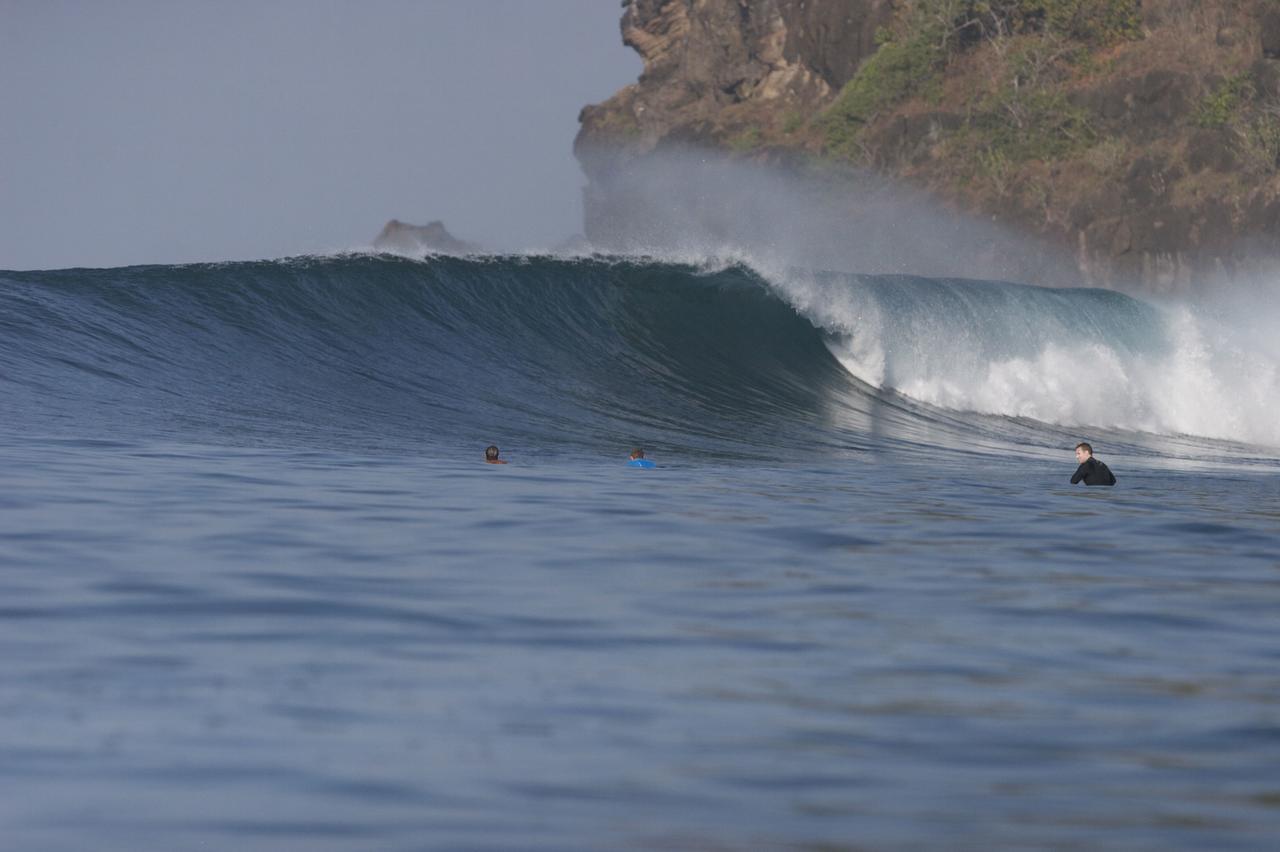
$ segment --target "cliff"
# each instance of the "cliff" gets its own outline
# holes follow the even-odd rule
[[[625,169],[674,147],[716,148],[732,158],[784,166],[802,175],[831,174],[831,163],[879,175],[983,221],[999,222],[1046,252],[1064,256],[1080,282],[1108,286],[1139,284],[1159,291],[1182,292],[1280,254],[1280,4],[1270,0],[1195,2],[1188,0],[897,0],[629,0],[622,16],[623,42],[638,51],[646,64],[638,80],[603,103],[583,108],[575,151],[588,177],[587,236],[608,238],[620,211],[612,192]]]

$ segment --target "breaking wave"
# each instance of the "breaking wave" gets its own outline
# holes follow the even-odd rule
[[[167,437],[365,448],[466,447],[489,441],[521,442],[551,453],[604,449],[635,443],[727,457],[784,458],[828,448],[1059,445],[1077,431],[1113,429],[1280,446],[1280,377],[1274,356],[1244,346],[1187,308],[1158,306],[1107,290],[1041,288],[996,281],[816,273],[710,261],[678,262],[642,257],[501,256],[408,258],[359,254],[259,262],[0,273],[0,376],[17,428],[62,434]]]

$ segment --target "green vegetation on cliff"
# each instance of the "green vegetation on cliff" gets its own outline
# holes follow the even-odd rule
[[[1253,98],[1255,91],[1247,74],[1239,74],[1226,79],[1211,92],[1202,98],[1195,113],[1195,124],[1205,128],[1216,128],[1226,126],[1236,119],[1244,103]]]
[[[1269,176],[1280,170],[1280,97],[1264,95],[1255,79],[1250,74],[1242,73],[1227,77],[1201,98],[1194,113],[1194,123],[1201,128],[1225,133],[1233,142],[1233,150],[1244,173],[1257,176]]]
[[[862,66],[841,92],[823,120],[827,149],[834,154],[853,159],[860,157],[861,128],[882,109],[913,95],[935,93],[938,76],[945,65],[948,53],[948,42],[955,36],[951,25],[928,14],[930,4],[922,3],[907,7],[901,33],[883,29],[877,33],[878,49]]]
[[[901,5],[893,27],[880,32],[881,48],[857,71],[822,118],[825,148],[830,154],[854,160],[867,159],[866,129],[882,111],[915,96],[937,105],[943,96],[941,77],[981,47],[986,47],[986,66],[971,76],[973,90],[964,105],[963,118],[955,132],[955,151],[970,150],[1005,160],[1052,159],[1091,146],[1097,139],[1086,112],[1067,101],[1066,85],[1074,75],[1090,70],[1094,52],[1116,42],[1138,37],[1138,0],[909,0]]]

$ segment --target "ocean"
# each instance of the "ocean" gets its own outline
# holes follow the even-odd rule
[[[269,261],[0,274],[0,847],[25,850],[370,849],[1273,848],[1280,831],[1280,378],[1273,340],[1246,338],[1202,310],[1099,290],[1038,288],[998,281],[816,273],[723,259],[546,255],[408,258],[360,253]],[[1113,489],[1069,485],[1082,439],[1118,476]],[[627,468],[631,448],[643,447],[656,469]],[[486,445],[497,444],[509,465],[483,464]]]

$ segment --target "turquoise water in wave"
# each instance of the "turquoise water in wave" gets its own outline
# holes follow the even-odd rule
[[[0,424],[0,824],[5,847],[28,849],[486,849],[944,847],[1270,848],[1280,824],[1280,480],[1273,451],[1240,443],[1091,427],[1121,484],[1113,490],[1069,486],[1077,427],[925,407],[847,377],[813,328],[738,273],[632,268],[619,286],[606,264],[536,317],[536,283],[418,265],[365,259],[306,265],[193,268],[199,283],[176,281],[191,268],[0,275],[0,387],[9,401]],[[390,269],[398,275],[369,302],[330,282]],[[635,441],[660,465],[650,472],[624,466]],[[487,442],[498,441],[509,466],[481,463]],[[693,305],[673,319],[671,298]]]

